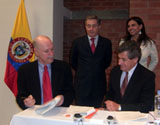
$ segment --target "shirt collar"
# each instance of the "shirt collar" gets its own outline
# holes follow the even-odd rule
[[[128,71],[128,75],[131,77],[133,73],[134,72],[136,67],[137,67],[137,63],[135,66]]]
[[[94,39],[97,40],[99,36],[99,35],[96,36],[92,38],[96,38]],[[92,37],[91,38],[88,34],[88,36],[89,41]]]
[[[41,64],[38,60],[38,65],[40,69],[44,69],[44,64]],[[51,64],[47,64],[48,69],[52,68],[51,67]]]

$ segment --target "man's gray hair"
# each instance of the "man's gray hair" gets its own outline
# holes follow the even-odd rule
[[[121,53],[126,51],[128,54],[128,58],[131,59],[138,58],[138,62],[140,60],[141,56],[141,51],[140,47],[138,43],[132,40],[127,40],[129,41],[126,41],[120,45],[118,49],[118,53]]]

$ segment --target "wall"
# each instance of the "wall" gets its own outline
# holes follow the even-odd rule
[[[128,0],[112,0],[114,1],[108,0],[87,0],[89,1],[83,0],[64,0],[64,6],[68,8],[73,11],[80,10],[108,10],[123,9],[128,9]]]

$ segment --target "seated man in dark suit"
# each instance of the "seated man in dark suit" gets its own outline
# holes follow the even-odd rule
[[[39,35],[41,36],[36,37],[33,43],[35,55],[36,55],[38,60],[35,61],[21,66],[18,71],[18,82],[17,80],[18,86],[18,94],[16,98],[18,105],[23,109],[27,109],[25,108],[30,107],[36,104],[42,104],[50,100],[55,97],[60,97],[60,102],[56,105],[58,106],[62,105],[63,106],[68,106],[72,103],[74,95],[74,91],[72,84],[72,74],[70,66],[66,63],[62,61],[54,59],[54,53],[53,44],[51,40],[46,36],[45,36]]]
[[[144,67],[140,64],[139,65],[139,61],[141,57],[141,51],[139,46],[136,42],[132,41],[127,41],[120,46],[118,50],[118,62],[119,66],[115,66],[112,70],[110,76],[109,90],[108,91],[106,95],[106,100],[105,102],[107,110],[111,111],[115,111],[119,110],[124,111],[136,111],[147,112],[151,110],[153,110],[154,101],[155,81],[155,74]]]

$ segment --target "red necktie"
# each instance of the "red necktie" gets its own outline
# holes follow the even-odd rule
[[[95,51],[95,43],[94,42],[95,38],[91,38],[92,43],[91,46],[92,53],[96,52]]]
[[[123,96],[125,92],[126,86],[127,88],[128,80],[128,72],[126,72],[126,75],[123,81],[121,88],[121,95]]]
[[[43,103],[47,103],[46,102],[51,100],[52,98],[52,91],[50,79],[47,66],[44,66],[43,79]]]

